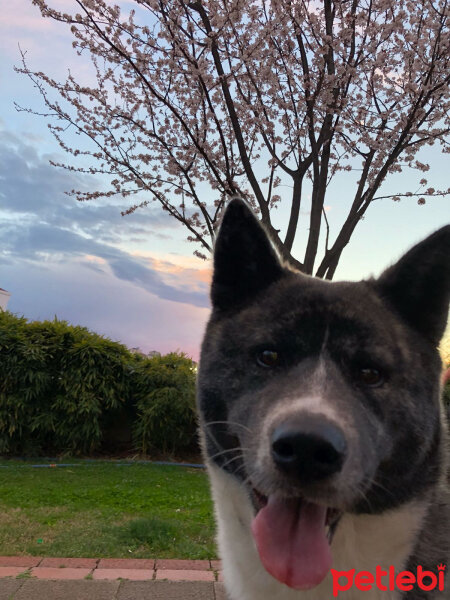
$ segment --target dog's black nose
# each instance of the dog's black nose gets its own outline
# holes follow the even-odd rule
[[[272,434],[272,457],[277,467],[287,474],[296,478],[302,483],[312,483],[332,475],[340,471],[345,460],[347,445],[343,432],[336,425],[322,421],[308,421],[297,423],[287,423],[279,425]]]

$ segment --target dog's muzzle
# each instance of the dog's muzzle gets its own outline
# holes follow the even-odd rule
[[[318,585],[330,570],[332,560],[330,543],[342,512],[311,500],[307,491],[327,485],[332,478],[341,472],[347,456],[347,441],[339,426],[320,415],[303,415],[299,417],[286,419],[273,425],[269,433],[270,459],[280,480],[286,484],[285,489],[298,490],[297,494],[287,493],[281,488],[267,496],[253,487],[252,497],[257,513],[252,525],[252,531],[261,560],[267,571],[280,581],[293,588],[301,590],[310,589]]]

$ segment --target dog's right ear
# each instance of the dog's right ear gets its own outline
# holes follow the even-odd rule
[[[386,270],[374,284],[382,296],[409,325],[437,346],[444,332],[447,320],[450,295],[450,225],[440,229],[412,248],[395,264]]]
[[[214,268],[211,292],[211,297],[213,308],[221,311],[234,309],[250,301],[260,292],[283,275],[284,271],[276,253],[266,233],[251,210],[245,202],[235,197],[230,202],[225,211],[215,243],[214,254]]]

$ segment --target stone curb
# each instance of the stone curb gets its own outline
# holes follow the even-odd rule
[[[133,581],[154,580],[162,580],[178,582],[184,581],[215,582],[222,582],[221,569],[221,562],[217,560],[142,559],[55,558],[0,556],[0,578],[10,577],[46,579],[51,580],[78,580],[82,579],[107,580],[116,580],[121,579]]]

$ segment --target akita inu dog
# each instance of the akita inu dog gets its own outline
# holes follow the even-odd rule
[[[450,291],[450,226],[441,229],[417,245],[378,278],[359,282],[328,282],[293,271],[282,265],[258,220],[244,202],[234,198],[227,207],[216,241],[211,295],[213,308],[203,343],[198,375],[198,406],[204,455],[210,478],[218,526],[218,539],[226,589],[231,600],[330,600],[337,595],[345,600],[450,599],[450,581],[444,579],[445,568],[450,569],[450,508],[448,478],[448,432],[441,400],[441,362],[437,348],[446,325]]]

